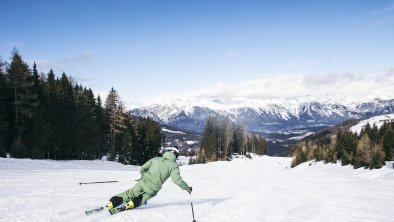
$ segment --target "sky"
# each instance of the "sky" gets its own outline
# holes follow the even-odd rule
[[[78,82],[93,89],[94,93],[104,97],[112,87],[119,92],[121,99],[128,105],[143,103],[164,95],[184,96],[188,95],[213,98],[226,97],[270,98],[280,96],[287,97],[309,95],[338,95],[345,94],[387,96],[394,95],[394,34],[394,0],[332,0],[328,1],[310,0],[269,1],[191,0],[174,1],[152,0],[60,0],[56,1],[46,0],[27,1],[17,0],[1,0],[0,27],[0,56],[8,62],[11,51],[15,46],[30,65],[36,62],[39,70],[46,73],[52,68],[59,77],[63,71]]]

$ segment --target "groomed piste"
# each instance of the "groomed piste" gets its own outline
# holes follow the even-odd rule
[[[306,162],[295,168],[290,168],[290,158],[260,156],[253,156],[253,160],[238,158],[230,162],[218,162],[201,165],[180,166],[182,177],[193,187],[193,201],[196,222],[251,221],[283,222],[296,221],[371,221],[392,222],[394,175],[391,162],[379,170],[354,169],[350,166],[343,167],[338,164],[324,164],[320,162]],[[162,190],[144,206],[134,210],[128,210],[112,216],[106,211],[88,216],[84,214],[84,210],[105,204],[110,197],[131,187],[135,182],[86,185],[81,185],[77,183],[102,180],[131,180],[139,178],[139,166],[127,166],[107,161],[56,161],[0,158],[0,221],[51,221],[114,221],[155,222],[159,221],[184,222],[193,221],[188,194],[180,189],[169,180],[164,185]]]

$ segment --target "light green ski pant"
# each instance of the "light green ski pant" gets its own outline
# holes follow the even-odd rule
[[[158,193],[157,192],[152,190],[146,186],[145,181],[142,179],[138,181],[138,182],[135,186],[128,190],[126,190],[126,191],[116,195],[123,198],[123,202],[127,202],[132,199],[142,194],[142,198],[141,205],[145,205],[149,199],[150,199],[156,195]]]

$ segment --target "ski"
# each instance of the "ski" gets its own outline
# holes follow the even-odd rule
[[[102,206],[100,207],[88,210],[85,211],[85,215],[89,215],[97,213],[102,211],[107,207]]]
[[[124,204],[123,204],[119,206],[108,210],[111,215],[116,214],[123,211],[127,210],[127,207],[125,202]],[[85,215],[87,215],[87,216],[101,212],[107,208],[103,206],[100,207],[87,210],[85,210]]]
[[[111,215],[113,215],[126,210],[128,209],[127,206],[127,205],[128,204],[125,203],[121,204],[121,205],[114,208],[108,210]]]

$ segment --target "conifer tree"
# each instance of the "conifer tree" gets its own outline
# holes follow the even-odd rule
[[[55,151],[56,159],[71,159],[71,151],[70,147],[74,147],[76,137],[75,139],[74,134],[76,133],[75,124],[76,123],[75,118],[73,95],[73,88],[71,83],[67,75],[63,72],[60,79],[56,79],[56,93],[57,107],[56,118],[53,120],[56,124],[57,132],[56,136],[57,140],[57,145]]]
[[[376,144],[373,146],[372,153],[372,158],[371,163],[369,167],[371,169],[378,169],[385,165],[385,154],[384,152],[381,144]]]
[[[385,133],[383,137],[383,147],[385,154],[385,159],[388,161],[394,160],[394,132],[393,128],[389,128]]]
[[[266,152],[267,148],[267,144],[263,137],[262,136],[258,136],[257,139],[256,149],[255,153],[259,155],[264,155]]]
[[[144,162],[156,156],[159,152],[159,150],[161,146],[161,136],[162,138],[161,128],[159,124],[148,117],[148,118],[144,120],[144,124],[146,132],[145,131],[144,145],[145,143],[144,158],[146,158],[141,161]]]
[[[245,146],[246,148],[246,152],[244,153],[248,153],[252,152],[252,146],[254,145],[253,142],[253,136],[246,136],[246,142]]]
[[[370,136],[371,141],[373,144],[377,144],[380,143],[380,138],[379,131],[376,125],[373,125],[373,126],[369,133],[369,138]]]
[[[138,135],[138,130],[131,116],[127,116],[126,119],[126,125],[125,132],[123,135],[123,139],[125,142],[123,145],[123,151],[122,149],[123,155],[123,163],[126,164],[133,164],[140,165],[144,163],[140,163],[140,158],[137,158],[138,152],[141,152],[139,148],[138,143],[139,143],[137,135]]]
[[[9,95],[10,95],[6,78],[5,71],[5,64],[0,57],[0,157],[5,157],[6,153],[5,149],[6,145],[6,137],[7,139],[9,133],[8,130],[10,125],[9,120],[9,108],[8,104],[9,100]]]
[[[212,116],[207,119],[203,134],[202,143],[202,147],[204,150],[205,155],[208,160],[211,161],[215,159],[216,159],[216,154],[217,142],[216,144],[217,139],[216,132],[214,124],[214,119]]]
[[[47,137],[48,127],[46,117],[46,111],[44,107],[43,100],[43,80],[38,73],[36,63],[34,63],[33,66],[31,78],[33,94],[37,95],[38,105],[34,109],[34,114],[29,122],[27,126],[28,129],[25,134],[25,140],[28,145],[29,143],[30,151],[30,157],[34,159],[43,159],[45,155],[44,148],[47,141],[48,135]]]
[[[145,163],[148,160],[158,155],[161,143],[162,134],[160,124],[154,121],[150,118],[139,118],[136,120],[132,120],[129,117],[126,125],[127,127],[122,136],[125,136],[127,142],[124,146],[125,149],[122,150],[123,159],[126,161],[131,161],[132,164],[141,165]]]
[[[80,132],[83,138],[84,138],[82,146],[82,150],[85,159],[93,159],[97,151],[98,142],[97,137],[98,131],[98,127],[96,119],[97,118],[96,113],[96,108],[95,99],[93,93],[91,89],[86,89],[86,87],[83,91],[83,102],[84,100],[82,116],[84,120],[82,123],[82,129],[85,129]]]
[[[225,134],[226,136],[224,140],[224,148],[225,146],[224,153],[224,159],[229,160],[231,159],[232,155],[232,147],[231,145],[233,141],[232,142],[233,136],[232,138],[234,128],[234,124],[228,119],[225,131]]]
[[[242,147],[244,143],[243,132],[243,130],[241,126],[237,125],[234,130],[233,135],[233,152],[236,153],[241,153],[242,151]]]
[[[99,96],[97,97],[96,110],[96,118],[97,132],[97,157],[100,158],[104,155],[102,154],[108,152],[108,150],[105,141],[105,135],[107,131],[106,123],[104,114],[104,110],[102,106],[102,104],[101,97]]]
[[[363,128],[362,131],[362,133],[367,133],[369,136],[371,134],[371,130],[372,130],[371,126],[368,122]]]
[[[337,158],[342,160],[342,165],[347,165],[352,163],[352,157],[353,157],[357,147],[357,138],[352,132],[346,131],[344,132],[339,132],[337,135],[337,140],[336,149],[338,154]]]
[[[9,82],[13,92],[13,103],[12,101],[13,109],[12,121],[11,123],[13,127],[12,129],[14,141],[14,144],[20,144],[19,142],[23,140],[23,134],[27,127],[27,122],[31,119],[34,114],[34,109],[38,104],[37,96],[33,91],[33,84],[31,76],[31,71],[28,65],[23,61],[21,56],[15,48],[11,56],[11,62],[7,70]],[[25,152],[29,152],[28,150]]]
[[[379,137],[382,138],[384,137],[384,135],[386,132],[390,127],[390,122],[385,122],[379,129]]]
[[[353,161],[353,165],[355,169],[362,167],[369,167],[372,161],[372,143],[367,133],[364,133],[362,137],[359,141],[357,147],[357,148]]]
[[[47,135],[47,142],[44,149],[45,154],[45,158],[50,159],[55,159],[55,149],[58,145],[57,137],[60,133],[58,128],[59,124],[57,122],[58,114],[58,110],[57,89],[55,75],[52,68],[48,73],[43,89],[43,110],[45,110],[47,123],[47,132],[43,135]]]
[[[123,128],[124,130],[125,126],[123,112],[124,107],[123,106],[120,101],[119,95],[118,95],[117,91],[112,88],[107,97],[105,104],[105,110],[106,112],[109,125],[110,133],[110,139],[111,149],[110,154],[111,158],[114,158],[115,154],[116,140],[116,135],[120,133]]]

